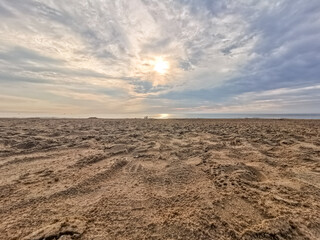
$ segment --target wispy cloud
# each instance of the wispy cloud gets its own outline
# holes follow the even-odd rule
[[[320,104],[319,88],[320,64],[319,52],[320,48],[320,19],[320,4],[317,0],[244,1],[172,0],[160,1],[150,0],[114,1],[101,0],[97,1],[23,0],[2,0],[0,4],[0,94],[6,97],[0,107],[0,111],[27,111],[34,112],[46,105],[49,114],[61,113],[67,108],[69,112],[92,114],[142,114],[165,112],[207,112],[221,111],[262,112],[279,111],[306,112],[318,111],[315,106]],[[154,70],[153,63],[159,56],[170,64],[170,70],[164,75],[157,74]],[[31,99],[37,103],[29,104],[23,109],[16,99]]]

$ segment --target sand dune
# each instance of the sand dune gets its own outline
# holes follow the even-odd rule
[[[116,120],[90,119],[81,120],[55,119],[0,119],[0,239],[33,239],[37,240],[52,239],[243,239],[320,239],[320,120],[264,120],[254,119],[232,120]]]

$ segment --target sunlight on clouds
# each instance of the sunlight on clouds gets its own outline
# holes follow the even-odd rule
[[[53,19],[50,12],[41,13],[35,8],[28,8],[29,15],[23,15],[21,6],[9,3],[21,11],[20,23],[8,20],[0,30],[6,38],[5,43],[32,49],[46,56],[61,60],[61,73],[67,69],[74,72],[84,69],[108,76],[108,83],[113,79],[126,90],[132,83],[125,80],[134,79],[134,84],[145,81],[151,82],[153,87],[164,85],[171,86],[183,86],[184,89],[210,86],[229,77],[229,73],[222,70],[227,68],[237,71],[239,62],[246,63],[245,54],[237,53],[232,58],[221,53],[221,49],[233,46],[235,41],[242,37],[247,24],[239,18],[228,15],[217,18],[207,19],[194,15],[191,9],[185,8],[183,12],[166,2],[159,4],[155,2],[146,3],[134,0],[129,2],[121,2],[114,4],[110,2],[88,5],[79,4],[80,11],[74,11],[71,4],[61,2],[42,3],[43,9],[54,9],[60,15]],[[93,84],[97,87],[104,84],[104,79],[91,77],[87,84]],[[57,71],[56,79],[67,79],[71,82],[77,82],[78,78],[65,76]],[[37,72],[37,77],[47,74],[44,72]],[[136,96],[140,93],[130,91],[130,95]],[[77,24],[71,26],[69,17]],[[215,76],[213,81],[208,81],[208,77]],[[156,15],[157,10],[161,10],[162,15]],[[102,10],[108,14],[97,14]],[[40,63],[36,63],[42,67],[47,67]],[[215,29],[214,35],[209,32]],[[236,47],[228,51],[234,52]],[[86,11],[86,16],[80,13]],[[241,45],[246,47],[246,41]],[[40,14],[42,22],[38,20]],[[47,31],[49,24],[51,31]],[[186,23],[185,28],[180,27]],[[119,83],[123,79],[123,83]],[[154,90],[151,94],[155,94]]]

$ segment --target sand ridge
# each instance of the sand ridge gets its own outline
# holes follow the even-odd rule
[[[101,119],[0,119],[0,219],[0,239],[179,239],[320,239],[320,120],[310,120],[217,119],[213,120],[187,119],[176,120],[134,119],[111,120]]]

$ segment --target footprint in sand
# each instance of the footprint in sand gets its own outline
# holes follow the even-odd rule
[[[134,174],[142,171],[143,169],[142,165],[140,163],[136,163],[130,162],[132,163],[126,164],[128,165],[123,168],[123,172],[127,174]]]

